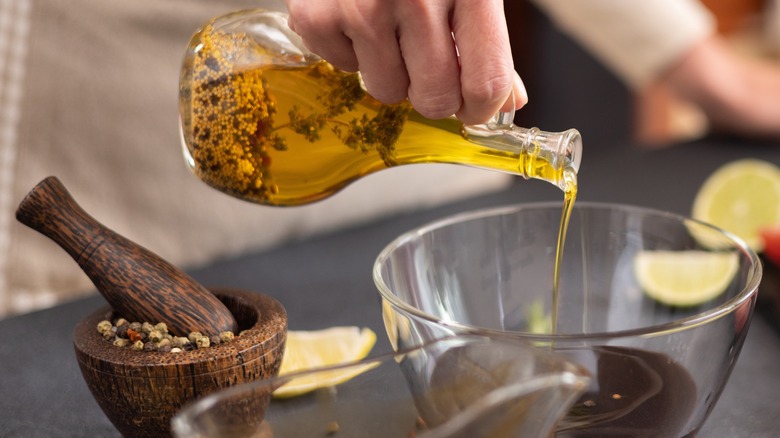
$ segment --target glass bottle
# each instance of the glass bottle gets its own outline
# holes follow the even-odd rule
[[[451,163],[496,170],[548,181],[566,191],[575,179],[581,156],[581,137],[575,129],[554,133],[518,127],[512,124],[514,112],[500,113],[487,124],[465,126],[453,117],[431,121],[418,114],[408,102],[392,105],[382,104],[366,93],[359,74],[340,71],[305,48],[299,37],[287,27],[287,15],[282,12],[256,9],[237,12],[216,18],[194,35],[187,49],[180,77],[180,118],[185,159],[192,171],[202,180],[216,189],[236,197],[261,204],[284,206],[305,204],[331,196],[352,182],[371,173],[393,166],[418,163]]]

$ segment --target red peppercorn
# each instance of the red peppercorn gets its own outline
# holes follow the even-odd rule
[[[130,340],[134,342],[139,341],[137,340],[142,340],[142,337],[140,333],[128,328],[127,331],[127,335]]]

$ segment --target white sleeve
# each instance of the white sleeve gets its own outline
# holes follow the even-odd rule
[[[612,0],[534,0],[535,4],[550,17],[561,30],[574,38],[630,86],[636,88],[646,84],[662,72],[700,41],[715,32],[715,18],[698,0],[652,0],[648,1]]]

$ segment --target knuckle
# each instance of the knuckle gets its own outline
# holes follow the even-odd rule
[[[382,4],[373,2],[357,2],[350,7],[343,8],[343,22],[344,32],[352,38],[361,38],[376,41],[378,37],[394,28],[392,16]]]
[[[440,92],[410,93],[410,101],[417,112],[429,119],[439,119],[448,117],[456,113],[459,109],[461,105],[461,99],[456,89],[454,90],[444,91]]]
[[[483,108],[488,108],[497,107],[504,103],[513,85],[513,74],[511,70],[507,72],[489,72],[481,77],[463,84],[463,98],[472,106]]]
[[[333,33],[338,27],[338,22],[327,14],[319,13],[317,8],[312,8],[306,1],[300,1],[292,2],[288,2],[288,22],[294,24],[295,32],[305,38],[308,37],[318,38],[321,34]]]

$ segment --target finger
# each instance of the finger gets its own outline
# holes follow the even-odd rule
[[[349,20],[354,25],[344,30],[346,35],[351,38],[358,63],[358,67],[367,90],[373,97],[384,103],[392,104],[397,103],[407,98],[409,86],[409,78],[404,60],[401,54],[394,22],[391,16],[387,14],[368,12],[370,13],[359,20]]]
[[[500,109],[503,112],[510,112],[521,108],[528,103],[528,98],[527,91],[521,78],[517,72],[515,72],[512,88],[512,92]]]
[[[358,63],[351,39],[345,35],[340,25],[341,21],[330,18],[337,12],[327,6],[326,2],[313,2],[288,0],[289,13],[287,26],[300,36],[307,49],[316,54],[341,70],[353,72],[358,70]]]
[[[462,1],[455,4],[452,24],[460,59],[461,74],[460,78],[463,103],[457,115],[464,123],[470,124],[483,123],[495,115],[507,100],[513,87],[515,75],[506,22],[503,11],[503,3],[499,0],[492,0],[488,2],[478,2]]]
[[[448,4],[435,4],[435,2],[419,2],[414,9],[406,9],[397,21],[403,25],[399,30],[399,42],[410,81],[408,91],[409,99],[417,111],[427,118],[438,119],[450,116],[458,112],[462,104],[460,74],[455,46],[449,21]]]

